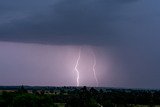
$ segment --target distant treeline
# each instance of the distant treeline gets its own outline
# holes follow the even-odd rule
[[[130,89],[123,89],[105,88],[101,88],[81,87],[40,87],[20,86],[8,86],[6,87],[2,86],[1,85],[0,90],[2,90],[0,94],[0,107],[58,107],[57,103],[60,104],[64,104],[64,107],[135,107],[135,105],[147,105],[151,107],[153,107],[156,105],[160,105],[160,90],[144,90],[136,89],[138,90]],[[7,91],[10,90],[12,91]]]

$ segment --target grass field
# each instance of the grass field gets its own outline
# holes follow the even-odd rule
[[[65,103],[54,103],[59,107],[65,107]],[[135,105],[132,107],[151,107],[148,105]],[[156,105],[153,107],[160,107],[160,105]]]
[[[57,105],[59,107],[65,107],[65,103],[55,103],[55,105]]]
[[[148,105],[135,105],[132,107],[151,107]],[[156,106],[152,106],[155,107],[160,107],[160,105],[154,105]]]

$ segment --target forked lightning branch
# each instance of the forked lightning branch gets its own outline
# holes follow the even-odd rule
[[[76,79],[77,85],[78,87],[80,85],[79,81],[80,77],[80,70],[78,68],[79,64],[80,66],[79,62],[81,58],[81,49],[80,47],[78,55],[75,66],[75,70],[77,75]],[[96,74],[96,68],[95,70],[96,64],[96,58],[94,53],[92,50],[93,62],[92,70],[93,72],[94,78],[96,82],[96,85],[98,88],[99,84]]]

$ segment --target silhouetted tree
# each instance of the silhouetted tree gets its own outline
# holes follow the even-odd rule
[[[26,93],[29,92],[25,89],[23,85],[22,85],[18,91],[18,93]]]

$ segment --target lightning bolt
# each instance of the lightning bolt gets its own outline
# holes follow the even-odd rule
[[[93,68],[92,68],[94,76],[96,83],[97,88],[99,85],[99,84],[96,74],[96,68],[95,70],[96,65],[97,61],[96,63],[96,58],[94,52],[92,50],[93,60]]]
[[[75,67],[75,70],[77,74],[77,86],[79,86],[79,70],[78,69],[79,61],[81,57],[81,47],[79,50],[78,56]]]

